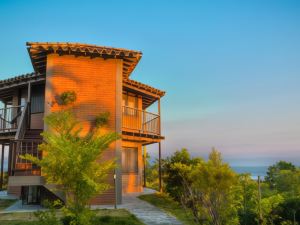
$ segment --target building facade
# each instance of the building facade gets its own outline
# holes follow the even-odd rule
[[[58,95],[67,91],[76,91],[77,99],[73,107],[74,114],[83,125],[82,133],[86,133],[95,126],[95,117],[101,113],[109,112],[110,114],[107,130],[121,134],[121,139],[117,141],[103,153],[103,160],[116,158],[119,165],[108,177],[108,182],[112,185],[111,189],[91,200],[91,205],[122,203],[122,193],[133,192],[141,192],[143,188],[144,165],[143,154],[143,147],[157,142],[160,150],[160,143],[164,138],[161,134],[160,99],[164,96],[165,92],[128,78],[142,57],[142,52],[123,49],[74,43],[50,43],[28,42],[27,46],[30,58],[34,69],[33,73],[19,76],[0,81],[0,99],[2,103],[2,109],[0,109],[0,142],[2,146],[2,157],[7,151],[8,159],[8,193],[19,196],[25,204],[37,204],[47,198],[59,198],[64,200],[64,196],[58,191],[53,191],[51,184],[46,184],[39,167],[19,157],[24,154],[31,154],[38,157],[42,157],[42,153],[36,149],[42,141],[41,132],[46,128],[43,121],[43,117],[58,110],[62,107],[55,103]],[[157,107],[156,113],[151,113],[146,110],[156,102]],[[1,165],[1,183],[3,180],[3,159]],[[114,173],[117,177],[114,182]]]

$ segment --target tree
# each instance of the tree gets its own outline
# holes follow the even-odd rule
[[[294,171],[296,170],[296,166],[289,162],[284,161],[280,161],[275,164],[269,167],[267,171],[267,176],[266,174],[265,181],[269,184],[271,188],[276,188],[275,185],[276,187],[275,181],[281,170],[287,170]]]
[[[175,200],[180,201],[182,195],[183,189],[182,183],[183,183],[182,173],[183,171],[179,168],[173,166],[174,164],[179,163],[182,165],[187,165],[187,166],[198,163],[199,162],[203,160],[200,158],[191,158],[189,153],[188,150],[183,148],[182,150],[178,151],[175,152],[172,156],[165,159],[162,164],[163,178],[163,179],[165,186],[165,191],[169,193],[171,197],[173,197]],[[189,182],[188,178],[186,176],[185,178],[185,182]]]
[[[221,155],[217,150],[213,149],[209,156],[209,161],[199,160],[197,163],[188,165],[178,162],[173,165],[173,168],[178,170],[181,177],[182,182],[184,201],[181,202],[187,207],[191,208],[196,222],[200,224],[215,224],[213,225],[239,224],[239,220],[237,214],[238,210],[241,206],[241,197],[238,191],[238,177],[228,164],[223,162]]]
[[[115,133],[100,134],[98,127],[83,136],[81,133],[82,129],[80,124],[75,118],[71,110],[69,109],[51,113],[45,117],[45,122],[49,128],[41,134],[45,141],[39,146],[39,150],[43,152],[43,158],[39,159],[27,154],[25,158],[40,166],[49,184],[55,184],[66,194],[66,213],[71,219],[73,225],[85,224],[89,224],[91,218],[91,214],[87,207],[90,199],[94,196],[101,193],[111,187],[107,182],[107,174],[115,168],[115,164],[114,160],[105,161],[101,160],[102,154],[119,136]]]
[[[242,206],[239,210],[239,213],[240,223],[244,225],[252,225],[257,224],[258,213],[257,209],[258,201],[258,191],[257,182],[253,180],[252,179],[250,174],[240,174],[239,177],[239,181],[240,191],[242,198]]]

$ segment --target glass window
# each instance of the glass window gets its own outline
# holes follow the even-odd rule
[[[137,173],[138,171],[138,149],[136,148],[123,148],[122,153],[122,172],[125,173]]]

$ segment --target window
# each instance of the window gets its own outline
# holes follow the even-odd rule
[[[45,94],[45,87],[43,86],[34,86],[36,87],[32,87],[31,102],[31,113],[40,113],[44,112],[44,108]]]
[[[123,148],[122,153],[122,172],[125,173],[138,173],[138,149],[136,148]]]

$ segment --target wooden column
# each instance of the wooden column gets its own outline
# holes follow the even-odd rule
[[[4,169],[4,148],[5,146],[3,142],[2,144],[1,159],[1,177],[0,186],[0,190],[4,189],[3,188],[4,179],[3,181],[4,178],[4,173],[3,175]]]
[[[157,143],[159,144],[159,191],[162,192],[162,177],[161,162],[161,142]]]
[[[146,181],[146,165],[147,167],[146,163],[147,159],[146,161],[147,157],[146,152],[146,146],[143,146],[143,157],[144,171],[144,175],[143,173],[144,177],[143,175],[144,181],[144,187],[146,187],[147,186]]]
[[[161,162],[161,142],[157,143],[159,144],[159,172],[158,170],[159,174],[159,191],[162,192],[162,177]],[[158,100],[158,107],[159,123],[159,135],[161,135],[161,112],[160,101],[160,97]]]
[[[158,100],[158,108],[159,122],[158,127],[159,125],[159,135],[161,135],[161,112],[160,101],[160,97]]]
[[[30,105],[31,99],[31,82],[28,83],[28,89],[27,100],[28,106],[27,104],[28,110],[28,114],[27,123],[28,121],[27,127],[30,128],[31,118],[31,103]]]

